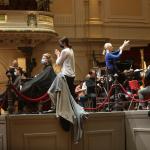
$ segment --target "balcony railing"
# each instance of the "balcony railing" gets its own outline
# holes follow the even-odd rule
[[[50,32],[55,33],[53,20],[53,16],[51,12],[41,11],[28,11],[4,10],[0,10],[0,31],[29,31],[46,32]]]
[[[23,47],[25,46],[34,47],[38,44],[54,37],[57,35],[54,29],[53,16],[51,12],[45,11],[34,11],[6,10],[0,10],[0,44],[7,45],[6,43],[17,45],[17,47]]]

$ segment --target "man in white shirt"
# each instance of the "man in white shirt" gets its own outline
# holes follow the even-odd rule
[[[57,65],[61,65],[62,68],[61,71],[65,76],[66,79],[71,93],[74,98],[75,93],[74,95],[75,90],[74,86],[75,70],[75,64],[74,53],[72,47],[69,43],[69,41],[67,37],[64,37],[59,40],[60,47],[63,48],[61,52],[57,49],[55,51],[56,57],[57,55],[56,63]]]

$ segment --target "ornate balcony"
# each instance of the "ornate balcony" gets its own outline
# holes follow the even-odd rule
[[[57,35],[54,29],[53,16],[49,10],[50,3],[47,8],[45,5],[39,4],[34,7],[31,4],[32,8],[28,7],[26,8],[24,4],[24,8],[20,6],[15,8],[11,5],[10,4],[11,1],[9,1],[9,5],[7,5],[0,10],[0,44],[2,43],[6,43],[6,40],[10,42],[11,43],[17,44],[17,46],[34,46],[39,43],[47,40]],[[36,0],[36,2],[47,2],[47,0]],[[20,0],[23,2],[28,1],[26,0],[24,1]],[[5,2],[8,0],[4,0]],[[13,6],[18,6],[16,5],[15,5]],[[2,6],[1,4],[0,7]],[[15,9],[13,10],[10,9]]]

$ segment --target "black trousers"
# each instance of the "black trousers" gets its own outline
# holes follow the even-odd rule
[[[66,80],[71,93],[71,94],[75,99],[75,90],[74,81],[75,77],[70,77],[65,75]]]

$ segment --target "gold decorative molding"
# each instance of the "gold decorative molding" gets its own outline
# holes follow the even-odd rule
[[[1,17],[0,20],[0,31],[5,32],[20,32],[18,33],[25,32],[30,32],[28,33],[34,32],[35,35],[35,32],[51,32],[51,34],[55,34],[56,33],[54,29],[53,19],[53,15],[51,12],[37,11],[19,11],[13,10],[15,11],[9,10],[0,10]]]
[[[38,23],[40,24],[44,24],[54,27],[54,24],[53,17],[45,15],[39,14],[38,17]]]
[[[99,18],[90,18],[88,22],[85,23],[88,24],[99,24],[99,25],[103,24],[102,20]]]
[[[7,15],[5,14],[0,14],[0,23],[6,23],[7,21]]]

